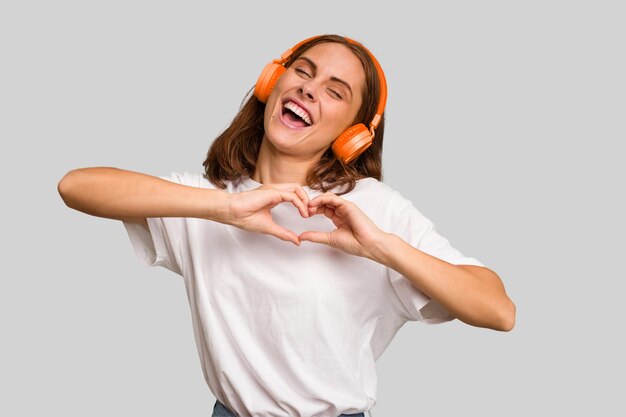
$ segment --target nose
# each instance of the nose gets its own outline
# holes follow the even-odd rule
[[[315,88],[312,84],[311,82],[306,82],[298,89],[298,93],[305,98],[311,101],[315,101],[317,96],[317,94]]]

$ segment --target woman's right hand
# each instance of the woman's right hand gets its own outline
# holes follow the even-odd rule
[[[255,189],[238,193],[231,194],[228,215],[224,222],[248,231],[272,235],[282,240],[290,241],[299,246],[300,242],[297,234],[279,225],[273,221],[270,210],[280,203],[288,202],[294,205],[300,212],[303,217],[309,217],[308,207],[309,199],[308,195],[301,185],[293,183],[283,184],[264,184]]]

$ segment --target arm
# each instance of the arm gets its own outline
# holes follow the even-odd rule
[[[470,265],[454,265],[431,255],[414,247],[395,234],[384,232],[353,203],[331,193],[327,192],[316,197],[309,202],[309,209],[312,214],[323,214],[332,220],[338,228],[331,232],[306,231],[300,235],[300,239],[325,244],[356,256],[363,256],[385,265],[406,277],[415,287],[440,304],[455,317],[471,325],[505,331],[511,330],[515,323],[516,307],[507,295],[501,280],[497,274],[487,268]]]
[[[58,191],[67,206],[94,216],[116,219],[147,226],[146,217],[192,217],[210,220],[231,225],[250,231],[268,234],[299,245],[297,234],[273,222],[270,210],[278,204],[285,202],[289,202],[298,207],[303,216],[309,216],[305,205],[309,198],[303,188],[295,184],[275,185],[271,184],[260,187],[256,190],[232,194],[220,189],[209,189],[187,186],[145,174],[113,168],[77,168],[67,173],[58,184]]]
[[[194,217],[212,220],[217,220],[225,217],[228,210],[229,194],[223,190],[206,189],[186,186],[145,174],[113,168],[97,167],[77,169],[68,172],[58,184],[58,191],[67,206],[91,215],[147,225],[146,217]]]
[[[455,265],[432,256],[415,248],[394,234],[382,234],[373,259],[397,271],[409,280],[413,285],[438,302],[454,316],[468,324],[503,331],[510,331],[515,325],[515,306],[506,293],[501,280],[496,273],[487,268],[473,265]]]

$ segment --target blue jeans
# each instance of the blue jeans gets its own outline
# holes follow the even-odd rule
[[[213,411],[212,417],[238,417],[223,405],[220,401],[216,401]],[[342,414],[338,417],[364,417],[364,413],[358,413],[356,414]]]

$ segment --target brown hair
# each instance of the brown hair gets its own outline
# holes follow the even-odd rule
[[[224,189],[226,185],[223,180],[235,180],[242,176],[253,176],[259,151],[264,134],[264,116],[265,104],[258,100],[255,96],[251,95],[235,117],[229,127],[212,142],[203,165],[208,179],[219,188]],[[306,180],[311,189],[320,189],[325,192],[337,186],[348,186],[336,195],[341,195],[353,190],[358,179],[369,177],[382,181],[382,152],[385,120],[384,122],[384,112],[372,143],[360,156],[347,165],[337,158],[330,145],[317,163],[313,165],[307,174]],[[366,81],[363,93],[363,102],[353,124],[364,123],[367,127],[376,113],[380,95],[380,80],[374,64],[369,54],[361,45],[353,43],[338,35],[322,35],[300,46],[292,55],[289,61],[284,64],[286,68],[308,49],[320,43],[333,42],[345,45],[358,57],[364,68]]]

